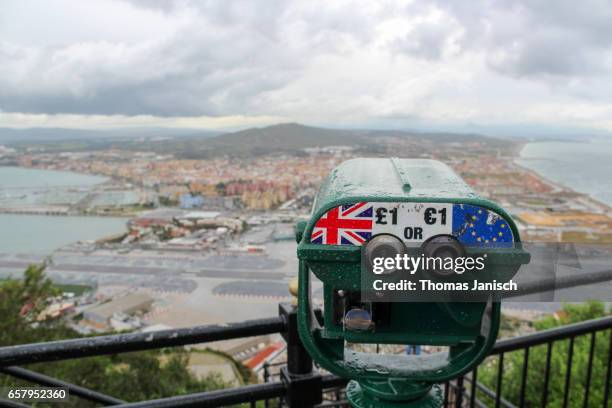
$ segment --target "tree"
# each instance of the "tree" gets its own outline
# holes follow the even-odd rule
[[[203,379],[196,378],[188,369],[188,352],[183,348],[168,349],[126,353],[47,363],[30,364],[27,368],[110,395],[129,401],[136,401],[217,389],[229,386],[217,375],[210,375]],[[29,266],[25,272],[23,280],[7,280],[0,284],[0,346],[4,346],[80,337],[78,333],[68,327],[61,321],[36,322],[36,318],[47,304],[47,299],[57,294],[50,280],[44,276],[44,266]],[[6,375],[0,375],[0,387],[27,386],[33,385]],[[70,407],[94,406],[71,396]]]
[[[590,335],[577,336],[574,340],[568,406],[573,407],[582,406],[585,392],[589,392],[589,406],[602,406],[611,331],[601,331],[596,334],[589,391],[586,390],[587,373],[591,339]],[[543,330],[606,316],[605,304],[593,301],[582,304],[566,304],[556,316],[548,316],[533,323],[536,330]],[[553,342],[549,380],[548,407],[562,407],[565,389],[565,378],[568,366],[569,340]],[[530,348],[529,354],[525,396],[525,407],[541,406],[544,387],[544,374],[546,366],[547,344]],[[504,357],[502,395],[505,399],[518,406],[520,401],[520,393],[524,356],[524,350],[506,353]],[[495,391],[497,377],[499,358],[493,357],[484,362],[478,369],[478,381]],[[487,405],[495,402],[480,392],[477,397]]]

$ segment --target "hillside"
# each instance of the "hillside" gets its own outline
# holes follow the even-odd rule
[[[344,145],[354,146],[368,152],[376,152],[384,142],[390,139],[409,139],[414,143],[423,140],[429,143],[461,143],[461,141],[482,141],[491,146],[504,147],[510,145],[508,141],[475,134],[442,133],[395,130],[345,130],[314,127],[293,123],[287,123],[258,128],[252,128],[232,133],[227,133],[205,140],[187,154],[194,156],[228,155],[237,156],[253,156],[272,153],[297,153],[305,148]]]
[[[385,153],[384,146],[390,141],[404,140],[408,142],[412,153],[418,155],[421,150],[431,150],[431,144],[460,144],[467,141],[481,141],[492,147],[506,147],[510,145],[510,141],[472,134],[422,132],[399,130],[332,129],[308,126],[295,123],[285,123],[258,128],[251,128],[231,133],[216,133],[198,130],[172,129],[133,129],[105,131],[57,129],[31,129],[19,130],[0,128],[0,145],[3,141],[16,148],[42,150],[49,152],[117,149],[132,151],[152,151],[162,154],[173,154],[179,158],[200,159],[223,156],[248,157],[279,153],[288,154],[303,154],[304,148],[345,145],[356,147],[365,154]]]
[[[201,150],[217,154],[227,154],[240,156],[265,154],[279,152],[295,152],[310,147],[319,147],[341,145],[352,145],[367,146],[373,142],[367,135],[357,131],[332,129],[313,127],[292,123],[287,124],[280,124],[259,128],[252,128],[232,133],[225,134],[206,140]]]

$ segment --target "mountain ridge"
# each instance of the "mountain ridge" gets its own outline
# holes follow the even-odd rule
[[[424,132],[409,130],[335,129],[312,126],[296,123],[281,123],[267,126],[249,128],[233,132],[217,134],[205,131],[190,129],[138,129],[116,130],[78,130],[57,128],[35,129],[30,133],[25,130],[14,130],[8,133],[5,128],[0,128],[0,143],[8,141],[10,145],[26,148],[34,147],[48,151],[73,151],[102,150],[112,148],[134,151],[139,150],[147,150],[163,154],[170,153],[180,158],[201,159],[221,156],[248,157],[269,154],[304,154],[304,149],[313,147],[344,146],[351,146],[366,152],[377,152],[385,142],[394,139],[418,140],[425,139],[441,143],[456,143],[465,140],[479,140],[501,145],[508,145],[509,141],[476,134],[462,134],[447,132]]]

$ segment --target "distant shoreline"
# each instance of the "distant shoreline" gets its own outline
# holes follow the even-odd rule
[[[130,219],[133,215],[129,214],[99,213],[95,213],[75,212],[70,210],[71,205],[65,204],[58,205],[50,204],[17,204],[10,203],[6,204],[0,204],[0,214],[24,216],[76,217],[120,218]],[[53,185],[29,186],[23,187],[23,190],[28,190],[62,188],[82,188],[86,189],[105,184],[114,180],[114,178],[106,175],[100,174],[80,172],[69,170],[22,166],[18,165],[9,165],[1,164],[0,169],[16,169],[35,172],[38,171],[52,173],[92,178],[98,179],[81,185]],[[9,190],[22,189],[19,187],[10,186],[6,187],[0,186],[0,190],[5,189]]]
[[[52,208],[32,209],[21,209],[9,207],[0,207],[0,215],[34,216],[42,216],[65,217],[76,217],[99,218],[111,218],[130,219],[134,217],[134,215],[122,214],[107,214],[99,213],[101,214],[94,213],[90,214],[86,213],[81,213],[63,212]]]
[[[37,171],[45,171],[59,173],[70,173],[76,175],[103,178],[106,179],[91,185],[101,184],[114,179],[113,177],[104,174],[92,173],[79,172],[71,170],[56,169],[48,168],[44,168],[31,166],[31,167],[21,165],[17,164],[0,164],[0,169],[5,168],[10,168],[30,170]]]
[[[518,160],[521,159],[521,152],[528,144],[534,142],[523,142],[519,144],[520,148],[517,149],[515,155],[512,159],[513,164],[522,170],[538,178],[548,184],[554,187],[567,192],[571,192],[579,194],[585,194],[575,191],[573,188],[551,180],[535,170],[518,163]]]
[[[515,149],[515,154],[512,161],[515,166],[528,173],[538,178],[547,184],[562,191],[569,193],[572,193],[583,196],[606,211],[612,211],[612,206],[594,197],[590,194],[581,192],[571,187],[555,181],[551,180],[537,171],[518,163],[518,161],[521,157],[521,151],[530,143],[549,142],[547,141],[541,141],[533,141],[521,142],[517,144],[517,149]],[[554,140],[554,142],[559,142],[558,140]],[[579,143],[574,141],[570,143]]]

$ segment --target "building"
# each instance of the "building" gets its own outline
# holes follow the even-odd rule
[[[152,226],[166,226],[174,223],[174,219],[183,215],[185,211],[169,208],[162,208],[145,212],[128,222],[128,225],[131,229],[136,228],[148,228]]]
[[[202,207],[208,209],[236,209],[236,197],[226,196],[203,196],[203,203]]]
[[[176,217],[180,220],[189,220],[193,221],[202,220],[209,220],[216,219],[220,214],[220,212],[210,211],[191,211],[193,212],[186,213],[179,217]]]
[[[106,329],[110,327],[111,319],[116,315],[124,314],[127,315],[133,315],[137,313],[143,313],[149,310],[154,301],[152,297],[143,293],[134,293],[118,298],[106,303],[100,304],[84,310],[83,315],[84,322],[94,327],[101,329]]]
[[[235,199],[234,197],[205,196],[200,195],[182,194],[179,198],[179,206],[184,209],[202,208],[211,209],[218,209],[223,210],[236,208]]]
[[[204,204],[204,198],[200,195],[183,194],[179,198],[179,204],[180,208],[185,209],[201,208]]]
[[[43,321],[49,319],[55,319],[67,314],[75,312],[75,302],[68,302],[62,301],[60,302],[55,302],[46,307],[39,315],[37,318],[38,321]]]

